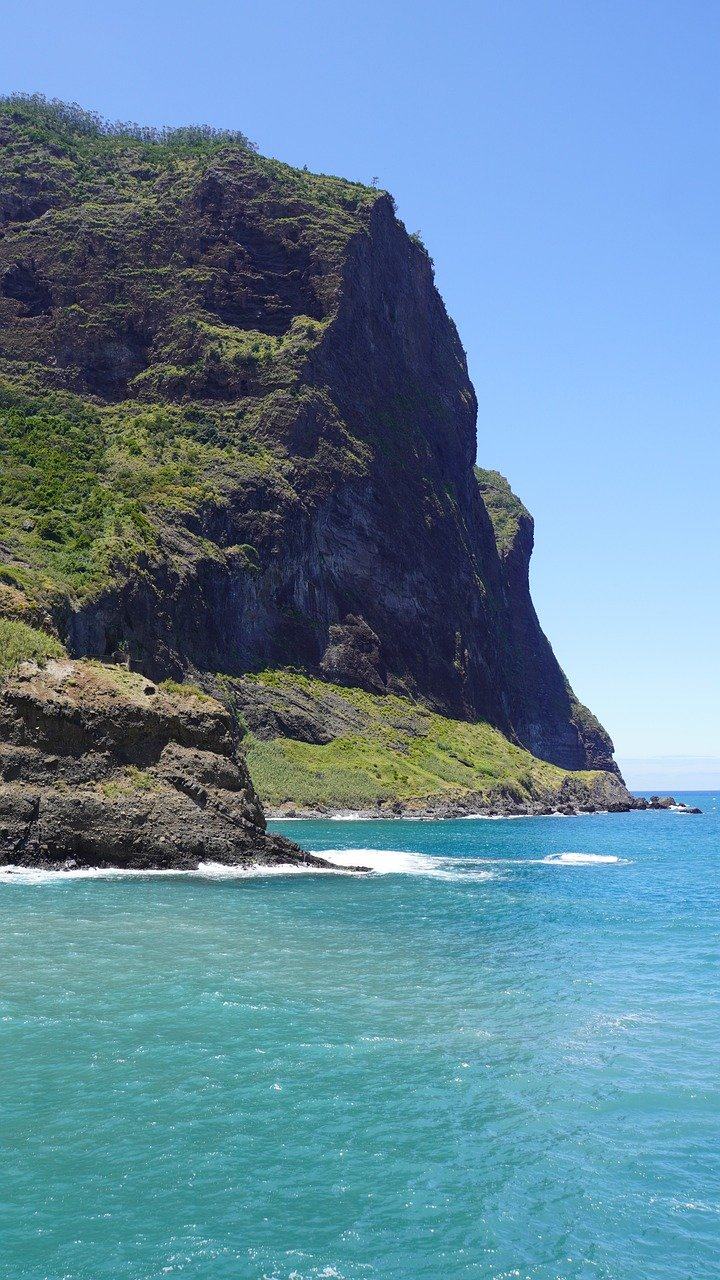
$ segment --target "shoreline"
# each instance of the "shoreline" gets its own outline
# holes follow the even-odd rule
[[[613,805],[545,805],[538,803],[477,806],[460,802],[442,802],[430,807],[396,801],[384,806],[365,809],[332,809],[323,806],[307,807],[290,804],[283,806],[263,806],[267,822],[311,820],[320,821],[377,821],[400,820],[428,821],[451,820],[493,820],[544,817],[573,817],[635,812],[658,811],[697,814],[702,812],[699,808],[679,802],[672,796],[653,797],[649,800],[639,797],[632,797],[632,803],[617,803]]]

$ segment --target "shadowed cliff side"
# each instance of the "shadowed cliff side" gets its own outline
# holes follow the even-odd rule
[[[619,771],[612,757],[614,748],[610,737],[595,716],[577,700],[542,630],[530,595],[529,568],[534,539],[534,520],[500,472],[475,467],[475,473],[484,502],[492,521],[501,564],[510,624],[510,652],[512,656],[509,673],[517,713],[516,728],[519,738],[533,753],[569,767],[576,758],[578,736],[582,742],[587,768]],[[546,750],[549,739],[555,739],[551,754]]]

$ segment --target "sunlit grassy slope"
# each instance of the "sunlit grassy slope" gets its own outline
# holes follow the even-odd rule
[[[443,717],[402,697],[372,695],[360,690],[335,686],[292,671],[271,671],[252,678],[280,706],[286,696],[301,695],[306,706],[315,704],[319,723],[327,723],[329,698],[332,718],[346,724],[336,737],[324,746],[283,736],[264,741],[250,733],[247,740],[247,756],[253,781],[262,800],[272,808],[290,803],[299,807],[366,808],[398,800],[405,803],[450,800],[473,796],[489,798],[502,796],[520,802],[556,792],[568,776],[564,770],[536,758],[511,742],[489,724],[463,722]],[[598,775],[588,772],[571,775],[575,780],[591,783]]]

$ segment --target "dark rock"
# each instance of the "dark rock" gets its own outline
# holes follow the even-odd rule
[[[316,689],[306,691],[302,686],[302,680],[290,690],[284,685],[279,688],[270,683],[263,683],[250,679],[239,679],[223,684],[223,692],[235,712],[258,738],[267,740],[277,737],[284,737],[317,745],[326,745],[336,737],[361,730],[364,723],[363,718],[352,710],[345,701],[335,696],[331,689],[324,690],[322,697],[318,697]]]
[[[328,680],[338,684],[361,688],[371,692],[385,692],[387,673],[381,658],[381,648],[379,638],[362,617],[348,615],[343,624],[334,624],[329,629],[329,642],[320,662],[320,670]]]
[[[0,863],[49,867],[194,868],[206,861],[238,866],[287,864],[311,867],[332,866],[281,837],[267,834],[263,813],[242,758],[237,753],[231,717],[215,700],[150,688],[144,678],[121,669],[78,662],[51,662],[43,671],[28,663],[0,687]]]
[[[700,808],[688,806],[682,802],[677,802],[675,798],[671,796],[663,797],[652,795],[649,800],[643,797],[632,797],[632,808],[638,810],[675,810],[681,812],[697,814],[703,812]]]

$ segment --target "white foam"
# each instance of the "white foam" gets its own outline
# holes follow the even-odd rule
[[[599,864],[617,864],[622,861],[619,857],[612,855],[595,854],[575,852],[564,852],[550,855],[541,860],[545,865],[558,865],[569,866]]]
[[[6,865],[0,868],[0,883],[13,885],[30,884],[49,884],[66,881],[93,879],[109,879],[133,877],[162,876],[182,876],[190,873],[172,869],[152,871],[147,870],[100,867],[96,868],[79,868],[71,870],[30,868],[25,866]]]
[[[493,872],[478,866],[482,859],[446,858],[417,852],[386,849],[353,848],[349,849],[334,849],[322,851],[321,855],[336,864],[348,867],[360,865],[369,868],[377,874],[394,874],[417,875],[446,880],[485,880],[493,878]]]
[[[0,867],[0,885],[47,885],[80,880],[112,880],[160,878],[173,878],[231,880],[292,875],[347,873],[344,867],[326,868],[303,865],[284,864],[241,867],[209,862],[200,864],[197,869],[136,869],[101,867],[96,868],[58,869],[41,869],[10,865]]]
[[[50,870],[8,865],[0,868],[0,885],[48,885],[79,880],[110,880],[160,878],[178,878],[214,880],[240,880],[283,876],[357,874],[355,868],[364,867],[379,875],[411,875],[449,881],[478,882],[493,879],[496,874],[487,867],[501,864],[506,868],[536,865],[575,866],[626,863],[624,859],[611,855],[571,852],[554,853],[543,858],[497,858],[481,856],[470,858],[449,858],[405,850],[358,848],[338,848],[312,851],[333,865],[327,868],[298,864],[258,865],[247,867],[237,867],[211,862],[202,863],[197,869],[134,869],[106,867]]]
[[[487,821],[502,821],[506,818],[517,817],[522,815],[505,815],[495,814],[473,813],[464,814],[458,815],[458,820]]]

